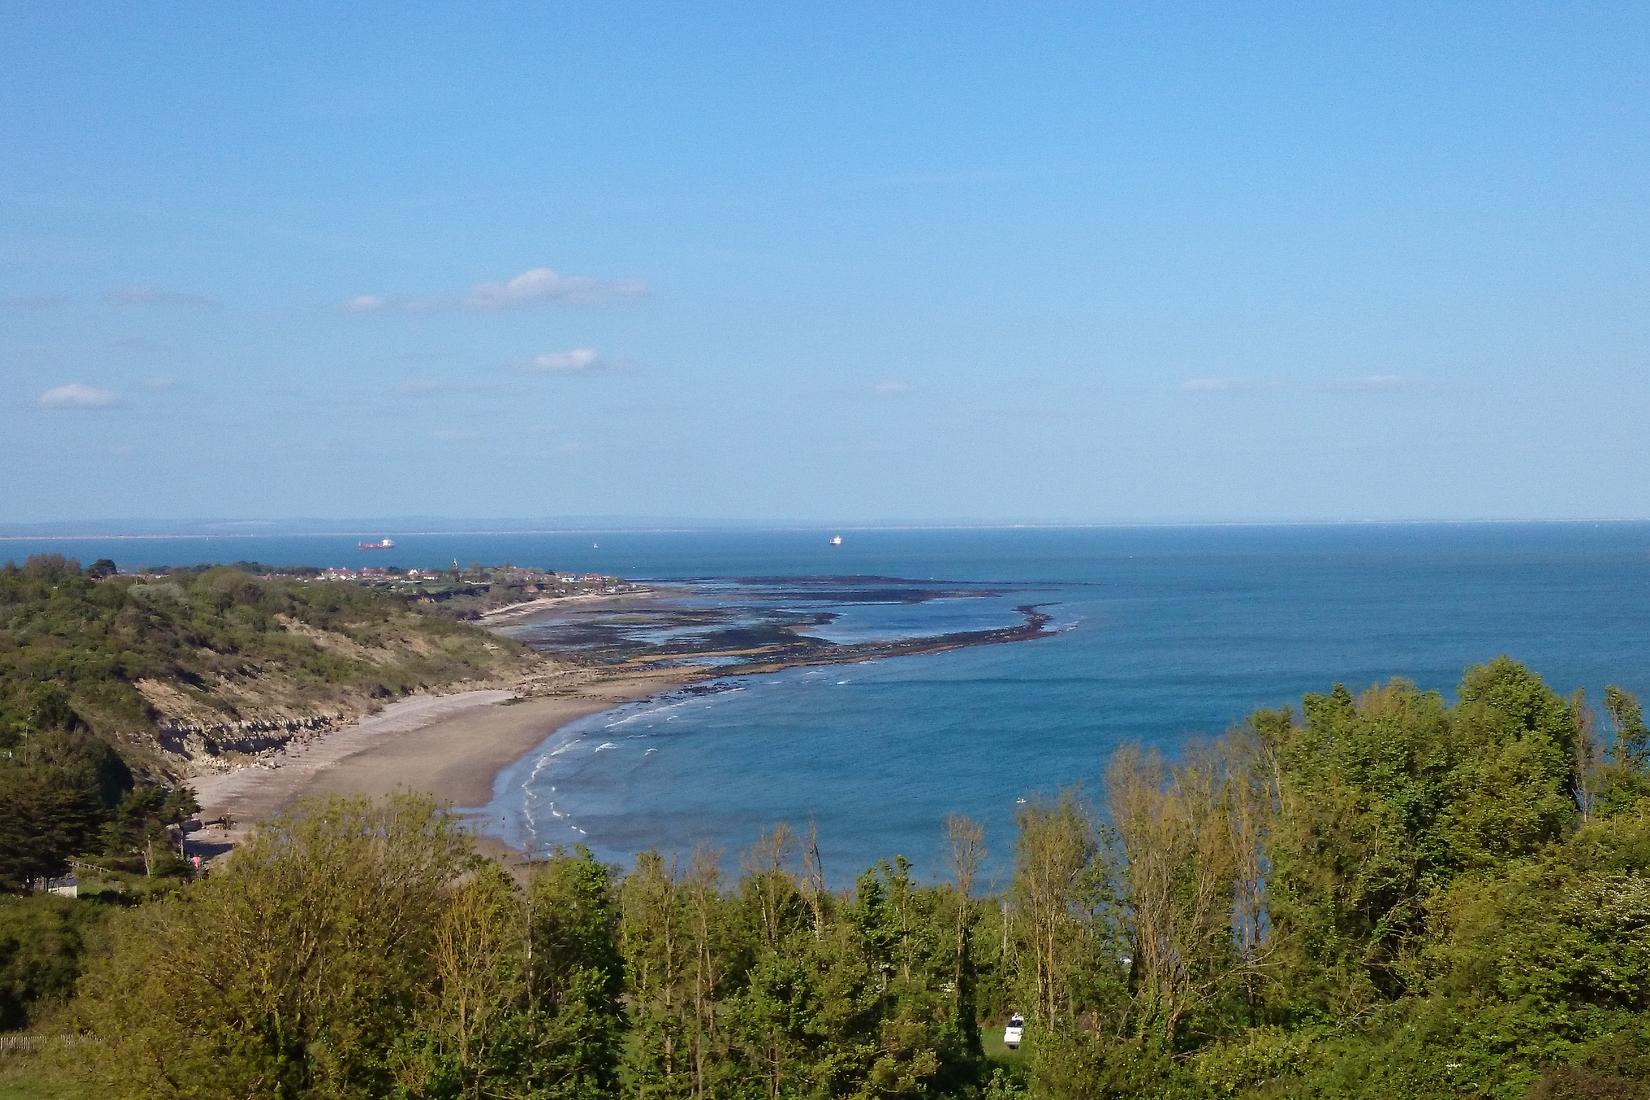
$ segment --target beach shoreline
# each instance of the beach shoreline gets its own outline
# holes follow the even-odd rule
[[[736,667],[640,660],[603,665],[554,663],[509,686],[408,697],[301,746],[251,760],[233,770],[199,775],[192,779],[205,828],[190,835],[185,847],[209,860],[228,852],[256,826],[302,797],[336,795],[378,797],[396,792],[422,792],[467,814],[481,850],[510,862],[528,858],[488,830],[479,813],[491,803],[498,776],[572,722],[716,679],[770,674],[791,668],[937,653],[960,648],[1047,637],[1049,616],[1038,603],[1016,606],[1021,622],[1012,626],[879,642],[823,646],[800,637],[796,645],[760,646],[738,652],[747,662]],[[561,598],[516,605],[484,622],[492,630],[514,627],[580,600],[585,611],[652,602],[666,593],[657,588],[634,592]]]
[[[552,613],[572,605],[578,605],[580,610],[587,611],[644,603],[678,594],[682,590],[641,584],[620,592],[595,592],[572,595],[541,596],[481,612],[474,621],[477,625],[489,630],[502,624],[514,625],[516,621]]]
[[[520,689],[488,689],[409,697],[293,751],[250,762],[231,771],[202,774],[191,779],[205,827],[189,835],[185,847],[209,860],[243,842],[249,831],[304,797],[335,795],[378,797],[396,792],[422,792],[459,810],[476,811],[490,803],[497,775],[570,722],[707,679],[708,669],[683,668],[569,672],[566,687],[547,694],[522,694]],[[477,829],[478,841],[495,854],[521,855]]]

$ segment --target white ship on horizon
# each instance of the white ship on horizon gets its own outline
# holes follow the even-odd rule
[[[833,546],[841,546],[843,543],[843,538],[839,535],[834,535],[829,540],[829,544]]]

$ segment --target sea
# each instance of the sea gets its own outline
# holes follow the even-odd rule
[[[1650,692],[1650,523],[1466,524],[570,532],[526,534],[360,532],[396,539],[393,552],[356,552],[356,535],[34,540],[0,540],[0,561],[44,552],[115,561],[124,568],[251,560],[273,565],[446,567],[451,561],[517,564],[680,583],[710,602],[741,591],[785,589],[778,579],[878,577],[981,589],[930,602],[845,605],[819,635],[834,641],[873,641],[1016,624],[1015,606],[1037,602],[1053,617],[1046,638],[725,679],[714,692],[677,694],[619,708],[567,726],[499,775],[491,805],[467,809],[480,828],[535,851],[579,843],[620,866],[649,848],[683,859],[704,845],[731,871],[748,845],[782,822],[798,833],[816,827],[827,878],[841,885],[883,857],[905,856],[922,879],[944,877],[943,819],[958,812],[986,825],[989,877],[1002,878],[1011,864],[1014,814],[1021,803],[1074,787],[1095,798],[1109,754],[1130,741],[1177,753],[1194,740],[1218,735],[1258,708],[1284,707],[1341,682],[1354,690],[1398,676],[1451,696],[1465,667],[1506,654],[1526,663],[1556,689],[1599,699],[1606,684]],[[817,611],[822,600],[805,592],[794,598]]]

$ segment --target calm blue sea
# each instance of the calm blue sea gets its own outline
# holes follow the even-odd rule
[[[1218,733],[1256,707],[1283,705],[1341,680],[1356,688],[1397,675],[1449,693],[1466,665],[1506,653],[1527,662],[1562,692],[1583,686],[1596,699],[1606,682],[1650,692],[1650,524],[1471,524],[1254,527],[844,531],[844,546],[827,546],[828,531],[611,533],[568,535],[393,535],[399,548],[388,554],[358,554],[353,537],[89,540],[0,543],[0,559],[48,551],[136,566],[243,559],[270,563],[434,565],[501,561],[660,579],[860,575],[1032,585],[1041,591],[1000,601],[858,607],[832,627],[846,640],[931,630],[1007,623],[1012,602],[1050,602],[1062,632],[1045,640],[742,679],[735,691],[629,707],[564,730],[500,777],[494,804],[477,812],[491,830],[534,847],[576,840],[621,863],[648,846],[684,853],[702,841],[719,847],[733,866],[739,850],[778,821],[818,823],[827,873],[841,883],[881,856],[903,853],[923,872],[939,875],[940,821],[953,810],[984,820],[999,869],[1010,848],[1016,799],[1078,783],[1096,790],[1106,756],[1122,741],[1139,740],[1172,750],[1190,738]]]

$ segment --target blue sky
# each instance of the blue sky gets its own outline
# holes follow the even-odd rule
[[[767,520],[1125,521],[1650,516],[1643,431],[1650,391],[1650,6],[1622,5],[596,5],[47,5],[0,1],[0,522],[104,518],[621,515]]]

